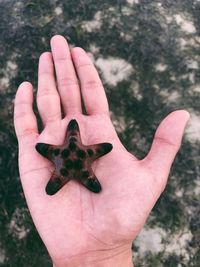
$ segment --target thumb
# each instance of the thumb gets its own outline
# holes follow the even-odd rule
[[[179,110],[171,113],[163,120],[157,129],[154,138],[150,151],[146,157],[143,161],[143,163],[148,170],[150,170],[155,181],[158,186],[159,190],[163,190],[166,184],[170,169],[176,155],[180,147],[184,131],[185,128],[190,116],[188,112],[184,110]]]

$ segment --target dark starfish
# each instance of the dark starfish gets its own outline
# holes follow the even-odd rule
[[[47,194],[52,195],[58,191],[70,180],[76,180],[82,184],[91,191],[97,193],[101,191],[101,186],[98,180],[95,176],[91,166],[94,160],[108,153],[112,150],[112,144],[108,143],[103,143],[86,146],[82,144],[79,128],[77,121],[73,119],[69,123],[67,129],[65,140],[63,145],[59,146],[51,145],[52,144],[38,143],[36,145],[36,150],[43,156],[50,160],[55,166],[55,170],[46,187]]]

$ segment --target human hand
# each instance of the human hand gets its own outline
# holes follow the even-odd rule
[[[172,162],[180,146],[183,132],[189,116],[186,111],[177,111],[172,113],[163,120],[156,132],[152,146],[149,153],[143,160],[139,160],[128,152],[121,143],[115,131],[109,116],[108,104],[101,81],[93,64],[84,50],[77,47],[70,49],[65,39],[60,36],[54,36],[51,41],[51,53],[47,52],[41,55],[39,63],[37,101],[37,105],[44,127],[43,131],[39,135],[37,127],[37,121],[32,108],[33,97],[32,86],[28,81],[21,84],[16,94],[14,116],[15,128],[19,144],[19,167],[21,180],[28,206],[37,229],[48,250],[53,262],[56,267],[101,266],[132,266],[131,244],[143,226],[152,208],[165,187]],[[36,143],[45,143],[59,145],[63,143],[67,126],[70,119],[76,119],[79,124],[82,141],[86,145],[104,142],[110,142],[113,146],[113,150],[93,163],[92,167],[102,186],[102,191],[97,194],[91,192],[75,181],[68,182],[59,192],[52,196],[46,195],[45,188],[52,174],[52,164],[35,150]],[[83,100],[87,115],[83,115],[81,104],[81,95]],[[55,65],[56,76],[54,73]]]

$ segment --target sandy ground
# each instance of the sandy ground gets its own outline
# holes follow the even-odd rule
[[[27,209],[19,180],[17,169],[17,144],[13,129],[12,118],[12,107],[13,99],[17,86],[24,80],[29,80],[37,87],[37,68],[38,58],[41,53],[49,49],[49,38],[58,33],[67,37],[72,46],[81,46],[87,50],[97,67],[104,83],[110,106],[112,119],[121,139],[128,150],[142,158],[148,151],[155,129],[162,118],[171,111],[184,108],[190,112],[191,118],[184,137],[183,145],[172,169],[168,186],[153,210],[147,223],[134,244],[133,251],[135,266],[182,267],[190,266],[198,267],[200,259],[200,169],[200,111],[199,107],[200,93],[200,74],[199,70],[200,60],[199,52],[200,46],[200,1],[194,0],[162,1],[152,0],[102,1],[98,4],[94,1],[80,1],[76,4],[72,1],[24,1],[0,1],[0,27],[1,31],[0,42],[0,106],[1,126],[0,145],[0,170],[2,177],[0,184],[0,266],[51,266],[50,260],[34,228]]]

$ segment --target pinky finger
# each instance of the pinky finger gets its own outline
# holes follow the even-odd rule
[[[14,105],[14,123],[15,129],[19,144],[26,142],[30,142],[35,141],[35,139],[38,135],[37,121],[32,107],[33,101],[33,92],[32,85],[28,82],[23,82],[19,87],[17,92],[16,95]]]

